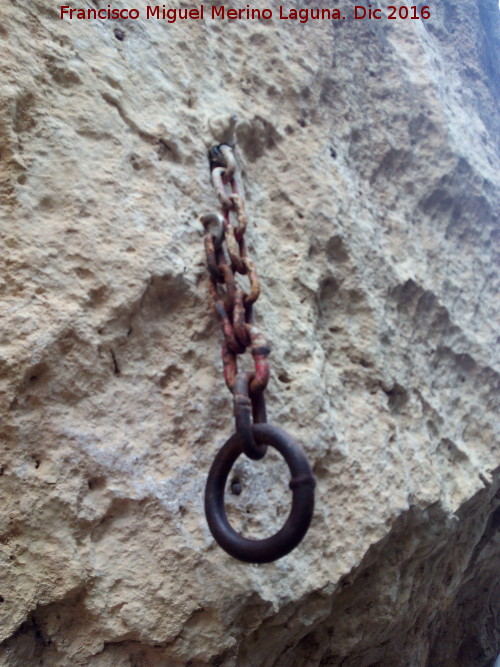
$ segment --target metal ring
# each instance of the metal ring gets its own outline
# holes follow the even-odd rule
[[[286,555],[300,543],[309,528],[313,513],[315,480],[305,454],[295,441],[283,430],[267,424],[255,424],[252,429],[255,441],[260,444],[270,445],[280,452],[289,466],[291,477],[289,485],[293,495],[291,511],[284,525],[274,536],[261,540],[247,539],[235,531],[228,522],[224,504],[224,493],[227,478],[235,461],[243,451],[242,438],[235,432],[219,451],[210,469],[205,492],[205,512],[210,530],[217,543],[230,555],[242,561],[252,563],[265,563],[274,561]]]

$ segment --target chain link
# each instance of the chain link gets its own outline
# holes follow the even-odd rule
[[[243,198],[239,193],[235,177],[236,163],[232,148],[227,144],[211,147],[209,154],[212,182],[222,207],[222,213],[210,213],[202,216],[201,221],[205,229],[204,243],[210,279],[209,290],[223,335],[222,354],[225,382],[233,394],[236,378],[241,374],[238,370],[238,356],[250,349],[254,362],[254,372],[245,372],[247,390],[255,420],[262,422],[265,418],[265,406],[263,394],[269,379],[269,361],[270,348],[263,334],[255,325],[253,319],[253,306],[259,297],[260,289],[258,275],[253,261],[249,258],[245,241],[247,222]],[[238,285],[236,273],[247,277],[249,285],[247,292]],[[254,459],[257,450],[249,446],[244,449]],[[237,421],[241,402],[235,402],[235,416]]]

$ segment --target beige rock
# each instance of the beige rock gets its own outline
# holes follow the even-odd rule
[[[357,667],[490,665],[499,651],[498,219],[500,183],[498,139],[499,18],[495,0],[433,3],[430,20],[297,22],[276,17],[269,21],[59,20],[59,6],[48,0],[11,0],[0,7],[2,105],[0,123],[2,237],[0,375],[1,407],[1,664],[109,667],[119,665],[330,666]],[[203,489],[213,456],[233,430],[231,401],[221,373],[219,330],[209,303],[199,215],[218,207],[208,178],[207,145],[236,139],[239,176],[249,218],[248,243],[263,285],[256,318],[273,344],[268,419],[296,436],[311,460],[318,481],[315,520],[303,543],[288,557],[269,565],[246,565],[227,556],[212,540],[203,513]],[[241,459],[234,465],[244,491],[226,499],[234,525],[253,537],[269,535],[281,525],[289,507],[286,467],[276,454],[257,464]],[[339,5],[349,18],[353,5],[343,0]]]

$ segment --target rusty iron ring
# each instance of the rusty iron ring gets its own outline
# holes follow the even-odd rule
[[[293,495],[291,511],[284,525],[274,536],[260,540],[254,540],[243,537],[232,528],[227,518],[224,502],[224,494],[227,478],[235,461],[243,451],[243,440],[241,434],[234,433],[219,451],[210,469],[205,492],[205,512],[210,530],[217,543],[230,555],[244,562],[255,563],[265,563],[274,561],[286,555],[300,543],[309,528],[313,513],[315,480],[305,454],[295,441],[283,430],[267,424],[255,424],[252,429],[255,441],[259,444],[272,446],[280,452],[289,466],[291,477],[289,485]]]

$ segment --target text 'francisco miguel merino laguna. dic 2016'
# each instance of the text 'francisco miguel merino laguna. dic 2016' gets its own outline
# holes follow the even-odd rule
[[[135,8],[125,9],[112,8],[110,4],[105,8],[96,9],[92,8],[72,8],[68,6],[60,6],[60,19],[131,19],[135,20],[141,18],[163,20],[173,24],[178,20],[228,19],[233,20],[267,20],[273,18],[294,20],[305,23],[311,20],[380,19],[384,18],[391,19],[425,19],[430,18],[429,6],[419,7],[415,5],[409,6],[387,6],[387,8],[372,8],[372,5],[365,6],[353,5],[350,12],[343,12],[339,9],[333,8],[303,8],[299,9],[280,6],[274,10],[267,8],[253,8],[248,4],[243,8],[228,8],[223,5],[198,6],[190,8],[170,8],[166,5],[156,6],[147,6],[143,11]]]

